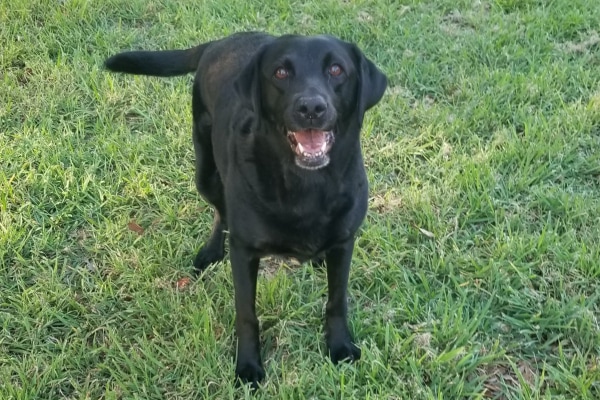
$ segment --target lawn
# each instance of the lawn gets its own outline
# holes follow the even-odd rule
[[[231,272],[228,261],[211,267],[201,280],[190,279],[192,258],[210,232],[212,213],[194,189],[190,99],[191,76],[166,79],[108,74],[102,67],[103,59],[121,50],[183,48],[246,29],[275,33],[329,33],[356,43],[389,76],[389,87],[381,103],[367,114],[363,131],[363,149],[370,182],[370,209],[357,241],[350,280],[350,322],[363,356],[357,364],[334,366],[327,360],[322,325],[326,291],[324,271],[278,259],[263,260],[257,299],[267,377],[255,399],[600,399],[600,7],[592,0],[332,0],[312,1],[252,0],[155,1],[127,0],[2,1],[0,5],[0,399],[222,399],[251,397],[247,388],[233,385],[235,341]]]

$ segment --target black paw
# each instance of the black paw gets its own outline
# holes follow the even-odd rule
[[[216,263],[220,261],[224,258],[224,252],[221,250],[215,250],[209,247],[203,247],[197,254],[194,260],[194,272],[198,275],[202,273],[207,268],[212,264]]]
[[[361,356],[361,349],[354,345],[350,339],[340,341],[330,341],[328,344],[328,348],[330,357],[333,363],[337,364],[341,361],[353,362],[359,360]]]
[[[238,383],[247,384],[249,383],[253,390],[257,390],[260,382],[264,379],[265,373],[263,368],[260,363],[252,362],[238,362],[236,368],[236,378]]]

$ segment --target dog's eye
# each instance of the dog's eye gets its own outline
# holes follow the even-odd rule
[[[342,74],[343,72],[343,70],[341,66],[337,64],[334,64],[330,66],[328,71],[331,76],[336,77]]]
[[[289,75],[289,73],[287,69],[283,67],[280,67],[276,69],[274,75],[275,78],[281,80],[286,79]]]

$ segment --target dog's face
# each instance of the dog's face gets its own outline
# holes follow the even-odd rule
[[[298,36],[282,36],[266,46],[258,55],[238,81],[238,91],[249,99],[255,111],[275,125],[278,137],[269,139],[283,145],[293,153],[296,165],[302,168],[312,170],[327,166],[330,160],[329,153],[338,137],[345,134],[344,130],[351,121],[361,124],[364,112],[379,101],[386,87],[386,78],[355,46],[327,36],[308,37]]]

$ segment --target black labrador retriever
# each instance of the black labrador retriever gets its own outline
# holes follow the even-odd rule
[[[347,323],[347,284],[355,237],[367,210],[368,186],[359,140],[364,113],[381,99],[387,84],[386,76],[354,45],[329,36],[307,36],[289,35],[278,37],[253,32],[241,33],[184,50],[124,52],[109,58],[105,64],[110,71],[157,76],[174,76],[196,71],[193,89],[193,140],[196,158],[196,185],[199,192],[215,209],[212,235],[195,258],[194,265],[199,272],[224,258],[225,231],[229,231],[229,249],[235,293],[236,329],[238,339],[236,376],[255,387],[264,377],[259,345],[259,326],[255,308],[256,283],[260,257],[272,254],[292,256],[300,260],[326,261],[328,288],[325,328],[328,351],[333,362],[360,359],[360,349],[354,345]]]

